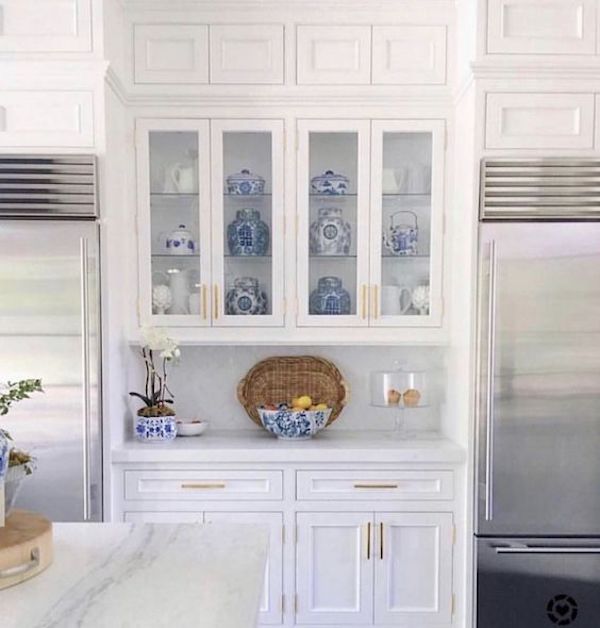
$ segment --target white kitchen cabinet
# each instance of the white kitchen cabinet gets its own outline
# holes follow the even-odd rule
[[[280,624],[282,619],[283,571],[283,526],[281,513],[265,512],[205,512],[204,523],[215,523],[224,522],[265,526],[269,531],[269,550],[265,573],[265,579],[262,598],[260,605],[259,624]]]
[[[329,25],[301,25],[297,27],[297,83],[303,85],[336,85],[367,84],[371,83],[371,26],[367,25],[353,26],[336,24],[334,28]]]
[[[447,30],[445,26],[413,25],[403,25],[399,26],[373,26],[372,84],[407,84],[444,84],[446,80],[446,50]]]
[[[594,94],[588,93],[487,93],[486,102],[485,147],[489,149],[591,149],[594,145]]]
[[[342,625],[371,624],[373,609],[372,526],[372,514],[340,512],[330,513],[311,513],[297,514],[297,554],[296,579],[297,595],[296,624],[333,624]]]
[[[135,24],[133,33],[134,43],[134,82],[138,84],[198,84],[209,83],[209,43],[208,26],[201,24]]]
[[[30,53],[35,52],[90,52],[92,47],[91,0],[0,0],[0,52]]]
[[[210,25],[210,83],[215,84],[282,84],[284,80],[284,25],[263,25],[259,24],[245,25],[226,25]]]
[[[453,526],[451,513],[386,512],[375,514],[376,540],[374,566],[375,570],[374,605],[375,624],[400,625],[409,627],[451,623],[452,617],[452,564]]]
[[[597,31],[596,29],[597,7],[595,0],[487,0],[487,52],[491,54],[544,54],[567,55],[595,55]]]
[[[94,112],[92,92],[86,91],[32,90],[0,90],[0,147],[92,147],[94,143]]]

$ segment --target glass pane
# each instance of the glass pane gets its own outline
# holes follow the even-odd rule
[[[272,138],[270,132],[225,132],[223,138],[224,198],[224,259],[225,315],[268,315],[272,314],[273,290],[271,242],[272,224]]]
[[[354,132],[311,132],[309,138],[309,179],[307,183],[310,187],[309,270],[309,314],[314,315],[356,315],[357,273],[357,251],[356,246],[357,212],[358,135]]]
[[[431,219],[432,134],[427,132],[390,132],[383,134],[382,206],[382,242],[381,315],[429,315]]]
[[[198,206],[198,137],[197,132],[155,131],[150,133],[149,143],[150,151],[152,301],[152,314],[180,315],[200,314],[200,240]]]

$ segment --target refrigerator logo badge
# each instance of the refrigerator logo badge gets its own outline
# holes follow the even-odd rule
[[[546,607],[547,615],[551,622],[557,626],[567,626],[574,623],[578,614],[578,605],[574,598],[565,594],[558,594],[549,600]]]

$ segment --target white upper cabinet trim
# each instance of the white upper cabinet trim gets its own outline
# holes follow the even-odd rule
[[[594,98],[593,94],[565,93],[488,93],[486,100],[486,149],[591,149],[594,144]]]
[[[317,84],[331,85],[350,84],[369,84],[371,80],[371,26],[306,25],[297,27],[297,83],[306,85]]]
[[[446,26],[373,26],[373,84],[444,84],[446,80]]]
[[[488,0],[488,27],[487,52],[493,54],[564,54],[593,55],[596,51],[596,16],[597,10],[595,0]]]
[[[284,80],[284,25],[210,25],[210,82],[216,84],[282,84]]]
[[[195,83],[199,84],[208,83],[209,77],[208,26],[199,24],[188,25],[174,24],[135,24],[134,29],[134,82],[140,84],[148,83],[183,84]]]
[[[91,51],[92,46],[91,11],[91,0],[0,0],[0,52],[80,52]]]

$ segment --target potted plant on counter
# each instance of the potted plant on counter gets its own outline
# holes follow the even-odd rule
[[[172,392],[168,389],[167,378],[168,365],[178,360],[180,356],[180,350],[175,341],[161,328],[147,327],[142,329],[143,344],[141,352],[145,367],[145,385],[143,393],[132,392],[128,394],[143,401],[144,405],[138,409],[134,428],[136,439],[143,441],[171,441],[177,436],[177,429],[174,410],[170,405],[174,400]]]
[[[35,459],[28,453],[11,446],[12,439],[9,433],[0,427],[0,481],[4,473],[5,489],[5,514],[8,515],[16,499],[19,489],[24,478],[33,473],[35,466]],[[41,379],[29,379],[16,382],[9,382],[0,386],[0,416],[7,415],[13,403],[28,399],[32,393],[43,392]]]

